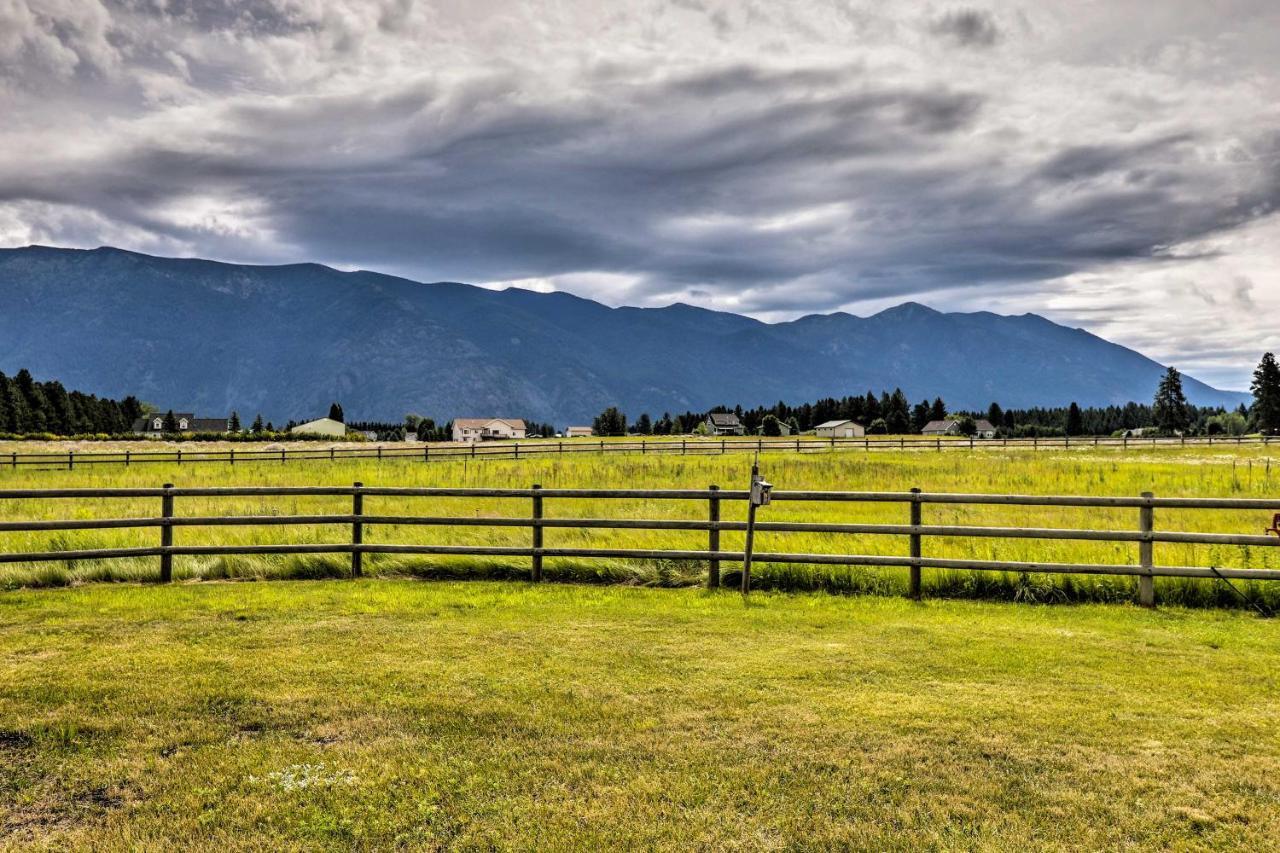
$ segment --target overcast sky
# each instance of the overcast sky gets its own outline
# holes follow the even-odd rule
[[[1033,311],[1123,343],[1221,386],[1243,388],[1263,348],[1280,349],[1280,3],[1275,0],[1079,0],[975,3],[736,0],[489,2],[485,0],[0,0],[0,245],[116,246],[152,253],[271,263],[307,260],[436,280],[565,290],[613,304],[660,305],[679,300],[775,320],[840,309],[863,315],[910,298],[946,310]]]

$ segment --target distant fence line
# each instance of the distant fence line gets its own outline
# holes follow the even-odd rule
[[[356,483],[349,487],[240,487],[84,488],[0,490],[0,500],[27,501],[57,499],[98,501],[122,498],[157,498],[158,516],[58,520],[0,521],[0,533],[11,532],[159,528],[159,543],[151,546],[29,552],[0,552],[0,564],[159,557],[159,581],[172,580],[174,556],[350,553],[352,578],[361,576],[365,554],[498,556],[530,559],[530,580],[541,581],[544,558],[706,561],[708,587],[720,587],[722,562],[743,562],[748,554],[720,549],[721,531],[747,531],[748,522],[720,520],[722,503],[749,500],[748,490],[696,489],[530,489],[381,487]],[[905,555],[837,553],[754,552],[754,562],[908,568],[910,596],[920,598],[922,569],[1138,576],[1140,604],[1154,605],[1153,577],[1280,580],[1280,570],[1155,565],[1154,543],[1195,543],[1260,547],[1280,547],[1280,535],[1167,531],[1155,529],[1157,509],[1275,511],[1280,499],[1155,497],[1043,496],[1007,494],[930,493],[915,489],[908,492],[772,491],[772,501],[902,504],[909,509],[903,524],[756,522],[754,531],[785,534],[791,532],[904,537],[907,546]],[[960,559],[925,556],[925,542],[929,537],[1099,541],[1136,544],[1135,563],[1099,564]],[[1137,515],[1135,528],[1109,530],[924,524],[922,508],[934,504],[1134,509]],[[544,530],[566,529],[704,530],[708,536],[705,550],[547,547],[544,543]],[[235,526],[328,525],[348,529],[349,537],[326,543],[233,545],[175,545],[176,528]],[[394,544],[364,542],[364,527],[373,524],[382,526],[465,526],[530,528],[528,546]],[[350,511],[330,514],[175,516],[175,502],[185,498],[291,497],[322,496],[350,499]],[[706,508],[700,518],[546,518],[545,502],[576,499],[705,502]],[[419,497],[507,499],[528,502],[526,514],[498,517],[377,514],[366,512],[365,498],[390,499]],[[742,592],[748,592],[749,574],[743,571]]]
[[[1280,446],[1280,436],[1134,437],[972,438],[904,436],[887,438],[690,438],[678,440],[650,440],[610,441],[596,439],[538,440],[447,445],[403,443],[348,447],[264,449],[260,450],[212,449],[149,451],[79,451],[22,453],[15,451],[0,453],[0,469],[27,467],[73,470],[78,466],[102,464],[125,465],[153,463],[187,464],[218,463],[234,465],[259,462],[336,461],[355,459],[442,461],[465,459],[516,459],[580,453],[615,454],[717,455],[732,452],[786,452],[809,453],[840,450],[873,452],[886,451],[946,451],[1015,448],[1037,450],[1084,448],[1117,448],[1245,445]]]

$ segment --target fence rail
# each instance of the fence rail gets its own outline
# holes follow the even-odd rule
[[[1,521],[0,533],[80,530],[160,528],[159,544],[147,546],[30,552],[0,552],[0,564],[151,557],[160,557],[160,580],[171,581],[173,557],[254,554],[351,554],[351,576],[361,576],[365,554],[500,556],[531,559],[530,579],[540,580],[544,558],[667,560],[702,561],[708,563],[707,584],[718,587],[722,562],[740,562],[897,567],[910,569],[910,594],[919,598],[922,568],[1038,573],[1138,576],[1140,603],[1154,605],[1153,577],[1280,580],[1280,569],[1155,565],[1155,543],[1195,543],[1268,548],[1280,546],[1280,533],[1211,533],[1157,530],[1154,521],[1158,509],[1234,510],[1241,513],[1242,525],[1254,523],[1245,513],[1276,510],[1280,500],[1138,496],[1044,496],[1040,495],[777,490],[770,497],[779,502],[895,503],[908,506],[907,524],[721,520],[724,502],[747,502],[750,491],[721,489],[599,489],[378,487],[356,483],[349,487],[248,487],[60,489],[0,489],[0,499],[20,503],[47,500],[159,499],[159,516]],[[963,559],[925,556],[925,541],[931,538],[995,538],[1136,543],[1136,563],[1105,564]],[[1097,529],[926,524],[921,516],[928,505],[995,505],[1138,510],[1134,529]],[[720,533],[752,531],[759,533],[807,533],[906,538],[906,555],[844,554],[725,550],[720,547]],[[558,529],[700,530],[708,535],[706,549],[572,548],[546,546],[543,531]],[[348,497],[352,511],[320,514],[176,516],[174,503],[183,498],[251,497]],[[350,528],[349,540],[298,544],[184,545],[173,542],[176,529],[230,526],[305,526]],[[403,544],[364,542],[364,527],[445,526],[530,528],[528,546]],[[493,517],[365,513],[365,498],[388,500],[419,497],[505,499],[530,502],[528,515]],[[701,517],[650,519],[545,516],[545,502],[565,500],[620,500],[707,502]]]
[[[218,449],[33,452],[0,452],[0,469],[32,468],[74,470],[77,466],[155,464],[219,464],[282,463],[303,461],[400,460],[428,462],[467,459],[520,459],[571,454],[614,454],[718,455],[733,452],[780,452],[813,453],[839,450],[872,452],[895,451],[970,451],[996,449],[1052,450],[1057,449],[1216,446],[1280,445],[1280,436],[1194,437],[1145,437],[971,438],[905,436],[893,438],[692,438],[677,440],[647,440],[611,441],[584,439],[556,440],[550,439],[453,445],[431,444],[402,444],[308,449],[287,447],[257,450]]]

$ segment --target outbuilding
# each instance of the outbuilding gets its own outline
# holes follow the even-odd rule
[[[815,434],[820,437],[831,438],[860,438],[865,436],[865,426],[853,420],[831,420],[818,425],[815,429]]]
[[[346,436],[347,428],[344,423],[326,417],[294,426],[289,430],[291,434],[317,435],[340,438]]]

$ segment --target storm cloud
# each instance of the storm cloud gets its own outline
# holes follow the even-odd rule
[[[962,5],[811,2],[482,3],[329,0],[0,0],[0,244],[114,245],[142,251],[254,262],[316,261],[438,280],[570,290],[614,304],[656,305],[679,300],[776,319],[817,311],[868,310],[913,298],[944,308],[1039,311],[1110,336],[1236,387],[1262,348],[1280,346],[1265,309],[1280,306],[1277,206],[1280,201],[1280,67],[1266,33],[1280,32],[1280,10],[1270,2],[1228,2],[1208,16],[1199,2],[1115,3],[1085,13],[1075,3]],[[1206,347],[1205,321],[1235,332]],[[1192,317],[1185,338],[1161,333]]]

